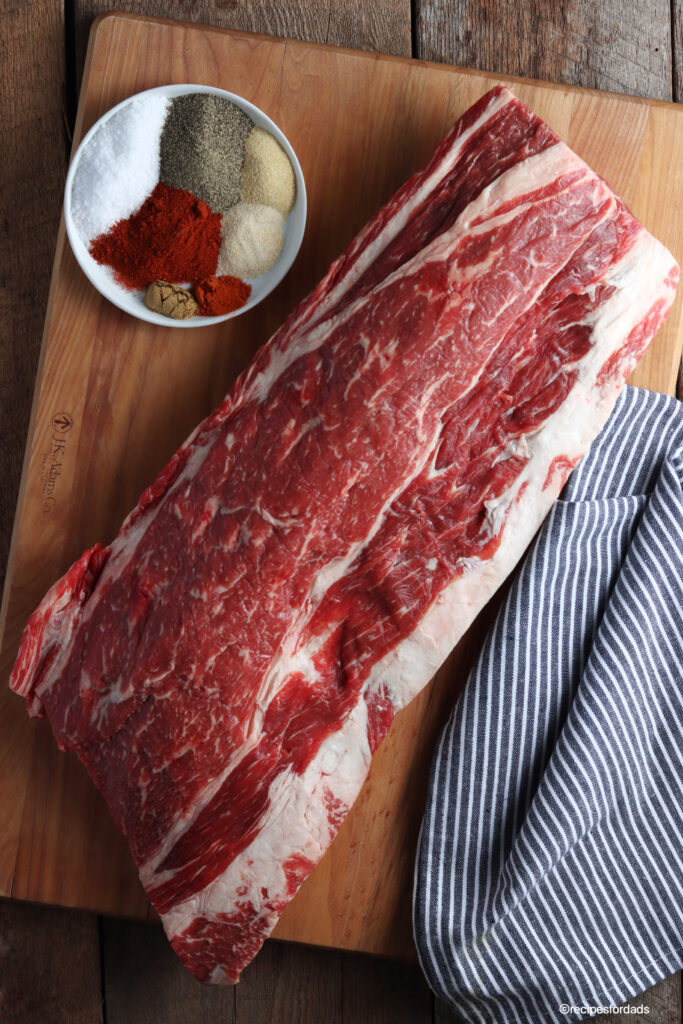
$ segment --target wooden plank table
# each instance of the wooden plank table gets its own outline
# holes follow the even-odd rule
[[[235,990],[204,989],[192,980],[172,955],[158,926],[127,922],[2,900],[0,904],[0,1022],[30,1024],[168,1024],[198,1022],[354,1024],[446,1022],[458,1019],[430,995],[417,967],[338,952],[268,943]],[[246,5],[219,0],[132,0],[115,5],[120,9],[433,60],[665,99],[683,100],[683,0],[650,0],[632,6],[616,2],[513,0],[363,0],[259,0]],[[76,102],[88,33],[93,17],[108,7],[102,0],[35,0],[30,4],[5,5],[0,14],[0,79],[5,117],[1,128],[5,173],[0,199],[5,259],[0,284],[4,331],[0,352],[1,469],[4,486],[0,492],[0,564],[4,567],[15,504]],[[677,974],[633,1001],[649,1005],[649,1024],[682,1024],[681,979]]]

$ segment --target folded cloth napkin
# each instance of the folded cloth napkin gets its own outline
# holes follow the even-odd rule
[[[673,398],[626,387],[608,423],[568,483],[521,567],[462,695],[440,738],[433,762],[415,872],[414,932],[422,966],[432,988],[468,1022],[556,1021],[582,1015],[577,1008],[616,1006],[683,965],[683,407]]]

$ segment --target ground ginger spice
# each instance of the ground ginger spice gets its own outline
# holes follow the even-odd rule
[[[156,280],[147,287],[145,298],[145,304],[151,310],[173,319],[180,320],[190,318],[198,314],[199,306],[191,292],[181,287],[162,280]]]

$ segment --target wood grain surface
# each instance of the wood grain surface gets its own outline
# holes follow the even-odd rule
[[[308,188],[309,226],[296,268],[268,301],[230,324],[197,329],[190,335],[138,322],[105,302],[83,277],[61,233],[57,252],[30,443],[6,592],[2,666],[9,669],[21,628],[48,586],[94,541],[109,541],[141,492],[196,423],[218,403],[231,380],[374,211],[412,171],[424,163],[451,122],[498,79],[494,76],[250,35],[120,16],[100,19],[89,53],[75,134],[77,140],[102,112],[129,94],[169,80],[220,83],[258,104],[282,126],[301,160]],[[491,604],[430,686],[398,717],[375,760],[362,793],[326,857],[284,913],[275,935],[308,943],[407,957],[413,956],[409,895],[428,767],[438,732],[465,678],[494,612]],[[0,762],[9,792],[0,808],[4,835],[2,872],[16,897],[139,916],[149,911],[130,856],[103,803],[75,757],[59,753],[44,723],[27,725],[23,701],[4,691],[3,723],[25,746]],[[517,81],[515,90],[615,187],[640,219],[680,257],[683,252],[683,222],[674,197],[683,191],[683,110],[673,107]],[[640,383],[661,391],[673,391],[682,343],[680,300],[636,374]]]
[[[412,55],[531,76],[537,75],[577,85],[605,85],[596,75],[598,70],[615,81],[611,88],[657,97],[683,99],[683,24],[681,0],[673,0],[671,32],[661,64],[653,64],[667,8],[655,3],[640,4],[635,12],[614,3],[602,5],[601,31],[596,31],[592,2],[527,0],[506,8],[494,0],[476,6],[465,30],[462,3],[378,0],[371,5],[343,1],[325,6],[286,0],[281,3],[201,2],[135,0],[117,6],[142,13],[201,19],[214,24],[400,53],[410,53],[412,5]],[[71,0],[35,0],[29,5],[8,5],[0,10],[0,89],[6,114],[1,125],[5,174],[1,196],[4,251],[13,257],[3,261],[0,289],[3,317],[0,377],[3,488],[0,500],[0,543],[7,549],[28,422],[29,410],[68,147],[66,130],[60,108],[66,78],[66,113],[73,113],[87,34],[93,17],[105,5]],[[159,928],[128,922],[105,922],[102,931],[81,924],[97,918],[73,911],[33,907],[0,901],[0,1020],[58,1024],[102,1019],[102,1006],[90,994],[101,985],[109,1024],[135,1024],[161,1019],[153,980],[159,968],[159,948],[168,954],[163,983],[171,985],[175,1001],[166,1018],[169,1024],[196,1020],[196,996],[183,989],[188,977],[164,944]],[[356,1002],[349,1007],[343,981],[348,960],[369,964],[368,972],[380,986],[384,977],[395,977],[393,964],[309,948],[303,951],[312,965],[304,983],[322,994],[312,1000],[323,1016],[300,1017],[296,1024],[321,1024],[340,1010],[343,1021],[355,1023]],[[259,974],[258,983],[267,992],[286,976],[280,992],[298,985],[299,948],[269,943],[259,958],[262,964],[271,947],[282,950]],[[646,992],[650,1024],[681,1024],[680,974]],[[70,957],[87,965],[72,990],[60,972],[46,972],[40,965],[60,944]],[[639,35],[654,50],[627,62],[634,19],[654,25]],[[405,1001],[405,988],[383,990],[382,1012],[400,1014]],[[121,967],[109,952],[114,942],[133,945],[136,955]],[[288,1006],[270,1001],[270,1021],[292,1021]],[[432,1018],[440,1024],[458,1020],[436,1000]],[[136,1001],[125,1000],[133,979],[147,975],[153,983],[134,986]],[[217,1010],[206,1021],[233,1019]],[[342,971],[326,969],[341,958]],[[149,941],[134,942],[140,928]],[[239,1009],[246,1012],[251,1001],[242,1000]],[[422,981],[424,1004],[431,999]],[[8,985],[8,967],[17,980]],[[12,738],[1,732],[3,747]],[[11,931],[11,960],[6,959]],[[98,968],[102,948],[102,978]]]
[[[63,112],[65,74],[63,9],[60,3],[42,0],[31,5],[13,4],[0,16],[0,101],[3,113],[0,129],[2,152],[2,187],[0,191],[0,233],[3,264],[0,276],[0,315],[2,326],[0,353],[0,467],[0,573],[4,574],[23,458],[24,444],[36,371],[68,157],[68,140]],[[48,61],[35,60],[36,53],[52,54]]]
[[[618,0],[608,0],[594,5],[575,0],[552,3],[534,2],[517,3],[513,0],[491,0],[484,4],[477,0],[424,0],[418,6],[416,24],[417,56],[509,74],[569,83],[612,92],[627,93],[667,100],[672,98],[671,15],[669,0],[650,0],[646,3],[625,4]]]
[[[133,1021],[137,1024],[188,1024],[195,1021],[204,1024],[232,1024],[235,1020],[234,991],[202,985],[186,971],[177,971],[175,955],[169,945],[161,928],[157,924],[105,919],[102,924],[103,974],[106,980],[105,1000],[107,1021]]]
[[[42,0],[34,5],[16,4],[4,9],[0,21],[0,95],[4,114],[0,126],[3,161],[3,186],[0,190],[0,226],[3,260],[0,276],[0,314],[2,321],[0,356],[0,536],[0,573],[4,573],[24,453],[31,397],[36,374],[54,244],[60,213],[68,153],[63,107],[65,72],[63,9],[60,3]],[[27,768],[32,744],[31,731],[19,720],[0,729],[0,756],[7,769],[0,772],[0,805],[7,807],[13,820],[6,831],[0,828],[0,862],[6,864],[7,845],[18,824],[22,809],[16,803],[15,778]],[[11,871],[0,876],[0,884],[5,892],[11,882]],[[0,706],[7,700],[6,686],[0,687]],[[52,60],[36,60],[36,53],[50,53]]]
[[[3,1024],[55,1024],[62,1021],[69,1024],[102,1024],[101,982],[97,917],[68,911],[57,914],[50,908],[28,905],[18,906],[0,900],[0,1019]]]
[[[432,1002],[417,964],[405,964],[388,961],[383,961],[355,954],[345,954],[342,962],[343,1020],[361,1024],[432,1024]]]
[[[215,3],[210,0],[180,0],[172,5],[164,0],[123,0],[115,5],[117,11],[143,12],[152,17],[168,17],[189,22],[326,44],[411,57],[411,30],[410,3],[405,0],[386,0],[370,3],[365,0],[290,0],[286,4],[275,0],[257,0],[247,3]],[[112,5],[105,0],[74,0],[77,64],[83,66],[89,32],[95,17],[110,10]]]

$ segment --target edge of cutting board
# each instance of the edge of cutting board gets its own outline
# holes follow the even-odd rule
[[[214,34],[223,34],[238,38],[301,45],[309,49],[332,52],[410,66],[420,66],[433,69],[439,68],[474,77],[485,75],[505,84],[510,83],[540,87],[572,93],[616,98],[639,104],[680,109],[683,113],[683,105],[675,102],[598,89],[500,73],[482,68],[472,68],[440,61],[429,61],[423,59],[302,40],[292,36],[278,36],[207,25],[200,23],[146,15],[114,9],[97,15],[91,26],[83,78],[84,83],[89,69],[91,45],[100,26],[109,19],[118,19],[199,30],[209,30]],[[77,115],[74,136],[79,124]]]

